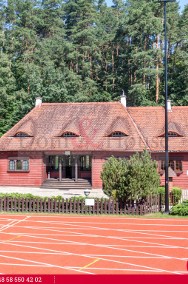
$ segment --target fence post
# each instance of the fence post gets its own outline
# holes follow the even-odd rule
[[[10,209],[12,213],[13,209],[13,198],[11,198],[11,209]]]
[[[25,199],[23,197],[21,200],[21,211],[24,212],[25,210]]]
[[[66,209],[65,213],[69,213],[68,210],[68,199],[66,199]]]
[[[54,213],[58,212],[57,211],[57,200],[55,198],[54,203]]]
[[[85,210],[84,209],[85,205],[83,200],[81,200],[81,213],[82,215]]]
[[[116,212],[114,213],[119,214],[119,204],[117,200],[116,203]]]
[[[80,212],[80,200],[77,200],[77,206],[76,204],[77,208],[77,214],[81,213]]]
[[[69,202],[70,206],[69,204],[70,210],[69,208],[71,214],[72,212],[72,199],[70,199],[70,204]]]
[[[2,211],[2,198],[0,198],[0,211]]]
[[[107,214],[107,202],[105,198],[104,205],[104,214]]]
[[[37,214],[39,211],[39,200],[37,198]]]
[[[60,212],[64,213],[64,199],[62,199],[62,211]]]
[[[7,205],[7,213],[9,210],[9,197],[7,197],[7,203],[6,201]]]
[[[50,213],[50,201],[51,201],[49,197],[48,200],[48,204],[47,202],[48,206],[48,213]]]
[[[50,200],[50,212],[53,213],[54,211],[54,199],[52,197]]]
[[[18,206],[18,212],[20,212],[20,198],[18,198],[18,204],[17,202]]]
[[[76,207],[77,204],[75,199],[74,198],[73,205],[73,212],[75,215],[76,211],[76,209],[77,205]]]

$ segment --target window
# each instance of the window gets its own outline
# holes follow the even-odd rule
[[[29,137],[31,136],[24,132],[19,132],[15,134],[15,137],[21,137],[21,138],[25,137]]]
[[[91,156],[87,155],[83,156],[81,156],[80,159],[80,167],[81,171],[90,171],[91,169]]]
[[[169,167],[171,167],[176,174],[179,174],[183,172],[182,162],[183,161],[178,159],[176,160],[169,159]],[[165,162],[166,161],[163,160],[159,161],[159,171],[162,173],[164,173],[165,169]]]
[[[169,131],[168,134],[169,137],[179,137],[181,136],[177,133],[172,131]]]
[[[67,132],[63,133],[62,137],[78,137],[78,135],[72,132]]]
[[[182,135],[181,135],[176,132],[172,131],[168,131],[168,137],[182,137]],[[162,135],[158,137],[165,137],[165,134]]]
[[[128,136],[128,135],[120,131],[116,131],[112,133],[108,136],[111,137],[123,137]]]
[[[29,171],[29,160],[26,158],[21,159],[15,158],[11,158],[9,159],[9,163],[8,170],[11,171]]]
[[[48,156],[47,167],[48,165],[48,170],[55,170],[53,171],[59,170],[59,161],[60,157],[59,156],[55,156],[56,155],[52,156]]]

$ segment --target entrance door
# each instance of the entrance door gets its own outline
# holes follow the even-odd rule
[[[71,180],[72,176],[72,165],[73,167],[72,162],[71,156],[65,156],[65,176],[66,178],[70,178]]]

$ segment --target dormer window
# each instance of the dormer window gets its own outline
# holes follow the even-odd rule
[[[24,132],[19,132],[17,133],[16,133],[14,137],[21,137],[19,138],[27,137],[31,137],[31,136]]]
[[[80,137],[78,135],[72,132],[66,132],[62,134],[62,137],[68,138],[69,137]]]
[[[116,131],[112,132],[109,136],[110,137],[123,137],[128,136],[128,135],[120,131]]]
[[[171,131],[168,132],[168,137],[180,137],[182,136],[177,133],[172,131]]]
[[[172,131],[168,131],[168,137],[182,137],[182,135],[181,135],[176,132]],[[165,137],[165,134],[163,134],[158,137]]]

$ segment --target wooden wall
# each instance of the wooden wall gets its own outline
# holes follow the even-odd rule
[[[46,167],[44,161],[43,153],[39,152],[1,152],[0,155],[0,185],[5,185],[22,186],[26,185],[27,186],[40,186],[46,178]],[[9,157],[28,157],[29,159],[29,171],[27,172],[10,172],[8,169]]]

